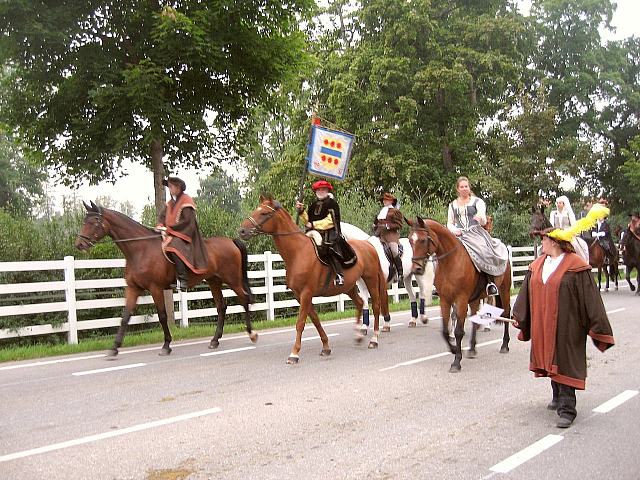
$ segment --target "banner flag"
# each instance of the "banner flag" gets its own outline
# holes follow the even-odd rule
[[[318,125],[313,125],[312,127],[310,143],[308,147],[308,171],[313,174],[323,176],[330,177],[342,180],[346,174],[354,139],[354,135],[342,131],[334,130]]]

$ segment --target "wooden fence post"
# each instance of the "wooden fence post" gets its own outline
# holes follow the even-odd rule
[[[77,323],[76,297],[75,284],[74,256],[64,256],[64,263],[65,294],[68,312],[68,344],[78,344]]]
[[[272,251],[264,251],[265,279],[266,292],[267,314],[267,320],[275,320],[274,295],[273,272],[273,268]]]

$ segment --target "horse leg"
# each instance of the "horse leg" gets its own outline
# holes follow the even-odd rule
[[[213,338],[211,340],[208,349],[214,349],[218,348],[220,339],[223,335],[223,331],[226,315],[226,302],[222,293],[222,282],[218,279],[206,279],[207,283],[210,289],[217,311],[217,316],[216,327]]]
[[[451,342],[449,328],[450,319],[451,315],[451,303],[443,298],[440,298],[440,305],[442,321],[442,335],[449,348],[451,353],[455,354],[455,346]]]
[[[625,278],[629,285],[630,289],[632,292],[636,290],[636,288],[634,284],[632,283],[631,278],[631,270],[633,270],[633,268],[631,268],[627,267],[626,269]]]
[[[357,282],[359,293],[355,287],[346,293],[353,302],[356,310],[356,313],[354,326],[355,342],[360,343],[367,334],[367,328],[369,320],[369,316],[368,303],[364,300],[368,297],[363,293],[367,290],[360,285],[361,281],[360,278]],[[366,313],[367,319],[367,325],[361,324],[361,320]],[[365,311],[363,305],[367,307]]]
[[[462,347],[462,339],[464,335],[464,324],[467,313],[468,303],[456,302],[455,307],[457,319],[455,331],[456,345],[456,351],[454,356],[454,360],[451,365],[449,372],[452,373],[457,373],[461,371]]]
[[[503,283],[500,287],[500,294],[496,301],[496,306],[504,309],[503,314],[504,318],[510,318],[511,314],[510,293],[510,280],[503,279]],[[500,353],[509,353],[509,343],[510,339],[509,330],[509,322],[504,322],[504,328],[503,339],[500,350]]]
[[[150,292],[154,301],[158,314],[159,322],[163,330],[164,338],[163,346],[159,355],[162,356],[166,356],[170,354],[172,350],[170,347],[172,337],[168,326],[166,310],[164,303],[164,296],[162,288],[158,287],[154,287]]]
[[[408,327],[412,328],[417,326],[418,312],[418,306],[416,296],[413,287],[412,280],[411,276],[413,276],[409,270],[409,275],[404,277],[403,278],[403,284],[407,292],[410,301],[411,317],[412,317],[408,324]]]
[[[121,346],[131,317],[135,312],[138,298],[143,291],[137,287],[127,286],[125,288],[125,305],[122,316],[121,323],[115,338],[113,347],[106,353],[110,357],[114,357],[118,355],[118,350]],[[160,316],[160,311],[157,312]],[[163,310],[164,312],[164,305]]]
[[[386,279],[382,272],[380,270],[378,277],[378,287],[377,294],[375,298],[372,297],[372,301],[374,310],[374,334],[369,344],[368,348],[378,348],[378,343],[379,315],[383,314],[385,325],[382,331],[390,331],[390,317]]]
[[[244,310],[243,317],[245,321],[246,331],[252,343],[256,343],[258,339],[258,333],[253,330],[250,315],[249,305],[250,301],[250,296],[245,290],[242,283],[235,285],[229,285],[236,294],[242,305]]]
[[[305,292],[298,298],[300,305],[299,312],[296,323],[296,338],[290,354],[286,362],[288,364],[297,364],[299,361],[299,354],[301,347],[302,335],[305,327],[305,323],[312,304],[312,294]]]
[[[313,306],[311,306],[309,310],[309,315],[320,337],[322,344],[322,349],[319,356],[329,356],[331,353],[331,349],[329,345],[328,337],[324,329],[321,324],[319,317]]]
[[[478,324],[472,322],[472,328],[470,340],[469,349],[467,353],[467,358],[477,358],[476,342],[477,344],[477,331],[479,327]],[[478,300],[471,303],[471,316],[478,312],[480,300]]]
[[[422,323],[426,325],[429,320],[425,310],[425,306],[427,299],[430,306],[432,302],[433,288],[433,276],[430,277],[432,281],[429,281],[427,277],[428,274],[426,270],[423,275],[416,275],[415,277],[418,283],[419,287],[419,294],[420,302],[419,307],[420,319]]]

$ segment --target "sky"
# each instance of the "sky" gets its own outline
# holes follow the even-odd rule
[[[135,214],[138,220],[144,206],[153,203],[154,196],[152,175],[150,171],[139,164],[127,163],[123,170],[125,175],[114,183],[103,182],[97,185],[91,186],[85,183],[74,191],[66,187],[52,183],[48,184],[48,195],[54,200],[54,204],[58,206],[62,205],[63,198],[75,195],[79,200],[90,201],[102,196],[107,196],[120,203],[129,202],[134,206]],[[601,32],[606,40],[618,40],[632,36],[640,36],[640,0],[617,0],[617,7],[612,23],[616,29],[615,33]],[[181,178],[187,183],[187,193],[195,196],[199,188],[199,178],[205,178],[212,172],[208,169],[180,169],[170,173]],[[522,0],[521,7],[523,12],[528,12],[531,2],[527,0]]]

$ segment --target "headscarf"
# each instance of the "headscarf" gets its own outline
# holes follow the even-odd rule
[[[576,223],[576,218],[572,208],[569,200],[566,196],[562,195],[562,196],[556,198],[556,204],[560,201],[564,203],[564,208],[562,214],[563,212],[564,215],[565,211],[569,218],[570,224],[573,225]],[[560,213],[557,209],[557,204],[556,207],[556,212]]]

